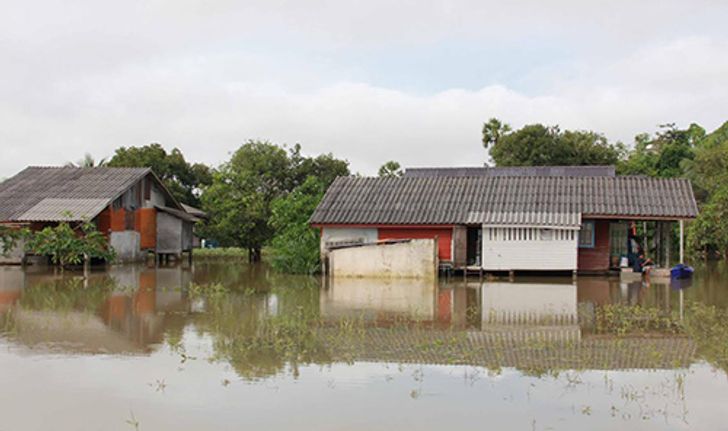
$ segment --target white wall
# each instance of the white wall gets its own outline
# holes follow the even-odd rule
[[[400,243],[390,244],[375,244],[331,250],[329,254],[329,274],[335,277],[410,278],[425,278],[432,279],[436,278],[438,266],[437,251],[437,242],[433,239],[419,239]]]
[[[483,227],[483,251],[482,261],[484,270],[576,270],[577,266],[578,236],[578,230],[563,230],[532,228],[495,228]]]

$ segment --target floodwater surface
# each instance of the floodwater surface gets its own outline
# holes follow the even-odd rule
[[[622,282],[618,277],[518,278],[514,281],[451,278],[437,282],[348,279],[335,280],[277,275],[263,265],[251,266],[232,260],[173,267],[117,266],[95,272],[86,280],[73,273],[57,274],[38,268],[0,267],[0,430],[311,430],[472,429],[559,430],[701,430],[728,429],[724,410],[728,403],[728,268],[721,263],[699,267],[692,283],[680,285],[661,280]]]

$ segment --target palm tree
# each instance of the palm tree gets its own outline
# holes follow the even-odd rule
[[[85,153],[84,158],[79,160],[75,162],[67,162],[65,166],[70,167],[84,167],[88,168],[93,167],[100,167],[104,166],[108,163],[105,158],[101,158],[97,163],[90,153]]]

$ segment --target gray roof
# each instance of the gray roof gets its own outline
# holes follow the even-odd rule
[[[482,177],[505,176],[512,177],[516,176],[563,177],[580,177],[609,176],[614,177],[616,173],[615,167],[608,165],[595,165],[590,166],[543,166],[521,167],[468,167],[406,168],[404,175],[406,177]]]
[[[158,210],[174,216],[180,219],[191,222],[197,222],[201,220],[194,215],[188,212],[168,207],[162,206],[154,206]]]
[[[97,210],[110,203],[152,170],[148,168],[120,168],[100,167],[88,168],[66,167],[28,167],[13,177],[0,183],[0,221],[53,221],[66,220],[59,212],[71,211],[75,220],[92,217],[98,214]],[[101,205],[102,200],[105,205]]]
[[[94,217],[102,211],[108,206],[108,199],[71,199],[45,198],[23,214],[15,218],[15,221],[65,221],[88,220]]]
[[[496,177],[425,177],[373,178],[339,177],[332,184],[309,221],[314,224],[475,224],[498,221],[488,214],[531,214],[522,224],[527,224],[537,220],[549,220],[550,215],[562,214],[565,221],[570,224],[575,216],[605,216],[617,218],[656,218],[671,219],[694,218],[698,212],[691,185],[688,180],[628,176],[574,177]]]

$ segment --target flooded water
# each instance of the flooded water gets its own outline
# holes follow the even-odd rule
[[[278,275],[261,266],[226,261],[157,269],[140,266],[117,266],[83,279],[73,274],[57,275],[35,268],[0,267],[0,430],[189,430],[212,429],[322,430],[459,429],[591,430],[728,429],[723,410],[728,403],[728,268],[721,263],[699,268],[691,285],[678,286],[656,280],[623,282],[618,278],[518,278],[513,282],[502,280],[452,279],[435,284],[418,281],[332,280]]]

